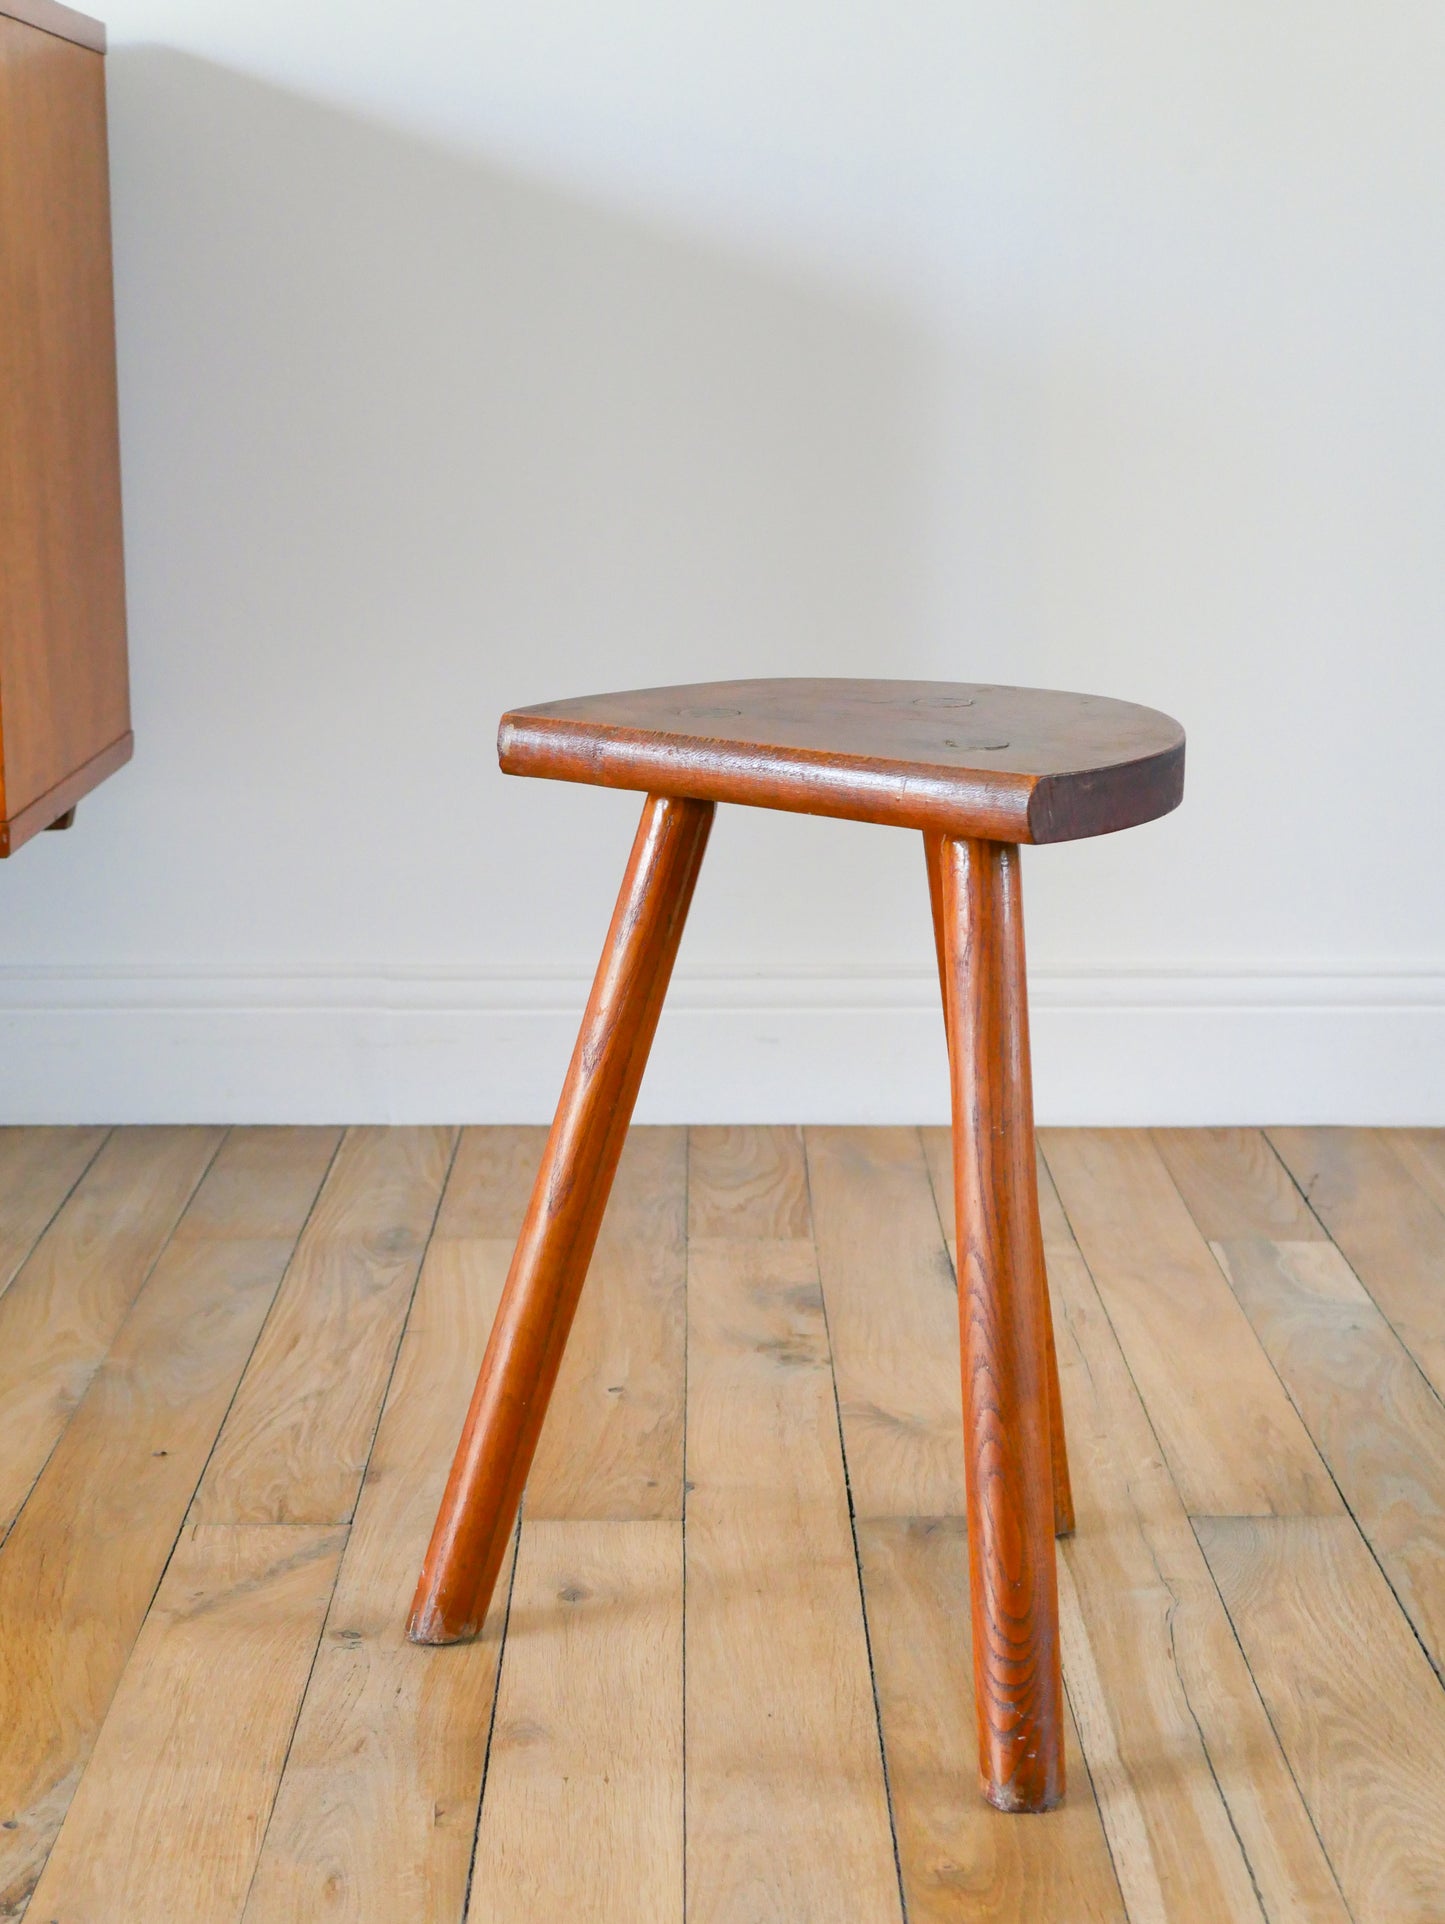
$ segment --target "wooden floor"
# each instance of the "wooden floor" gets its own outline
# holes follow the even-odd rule
[[[1445,1912],[1445,1131],[1044,1132],[1043,1211],[1079,1523],[1059,1566],[1070,1730],[1067,1807],[1046,1818],[999,1817],[976,1794],[947,1137],[935,1130],[634,1130],[487,1634],[470,1646],[420,1651],[403,1640],[404,1614],[543,1139],[539,1130],[0,1130],[0,1915],[68,1924],[374,1919],[375,1924],[972,1920],[1410,1924]]]

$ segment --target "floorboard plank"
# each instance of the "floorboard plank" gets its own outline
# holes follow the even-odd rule
[[[682,1546],[687,1142],[685,1130],[641,1128],[627,1139],[525,1496],[507,1642],[473,1874],[469,1919],[682,1917]],[[520,1193],[521,1157],[507,1157],[507,1187]]]
[[[1413,1176],[1384,1132],[1346,1128],[1275,1128],[1268,1134],[1331,1236],[1438,1393],[1445,1398],[1445,1216]]]
[[[483,1635],[468,1643],[424,1649],[406,1641],[405,1626],[411,1595],[509,1261],[510,1241],[432,1239],[356,1510],[329,1615],[245,1914],[247,1924],[312,1924],[312,1920],[426,1920],[426,1924],[459,1924],[463,1912],[511,1573],[509,1555]]]
[[[1065,1678],[1131,1918],[1312,1920],[1312,1924],[1348,1924],[1345,1908],[1235,1639],[1098,1292],[1046,1181],[1042,1202],[1078,1528],[1062,1546],[1060,1578]]]
[[[402,1329],[450,1163],[456,1132],[443,1127],[348,1130],[252,1357],[197,1496],[193,1520],[209,1522],[345,1522],[352,1513]]]
[[[1100,1924],[1124,1924],[1124,1906],[1072,1715],[1066,1726],[1066,1802],[1058,1811],[1023,1821],[992,1809],[979,1793],[968,1608],[968,1549],[963,1518],[861,1521],[858,1530],[872,1651],[909,1924]]]
[[[682,1525],[669,1521],[617,1522],[526,1522],[521,1533],[496,1716],[467,1915],[468,1924],[535,1924],[542,1919],[567,1919],[569,1924],[680,1924],[683,1914],[682,1612],[683,1572]]]
[[[34,1882],[95,1738],[179,1531],[207,1457],[335,1145],[332,1131],[239,1129],[229,1136],[195,1198],[197,1222],[174,1236],[144,1284],[0,1554],[0,1700],[5,1708],[0,1766],[0,1915],[15,1914]],[[289,1197],[290,1222],[278,1214],[278,1194]]]
[[[0,1561],[0,1915],[69,1924],[260,1924],[485,1919],[901,1920],[919,1924],[1235,1924],[1363,1924],[1445,1917],[1445,1857],[1434,1841],[1445,1763],[1445,1406],[1401,1338],[1429,1353],[1445,1271],[1445,1131],[1063,1131],[1068,1216],[1041,1160],[1039,1190],[1080,1527],[1059,1557],[1070,1796],[1046,1819],[1000,1818],[976,1794],[948,1131],[645,1128],[631,1132],[527,1500],[515,1575],[476,1643],[421,1651],[404,1640],[407,1602],[546,1135],[538,1128],[469,1130],[400,1131],[332,1131],[0,1131],[0,1381],[0,1447],[36,1366],[55,1400],[34,1402],[44,1447]],[[1332,1498],[1327,1516],[1188,1518],[1175,1478],[1194,1496]],[[332,1516],[198,1520],[217,1494],[272,1513],[332,1479]],[[1218,1387],[1230,1418],[1268,1402],[1260,1434],[1222,1438]]]
[[[920,1139],[912,1130],[809,1128],[805,1132],[818,1257],[846,1442],[853,1506],[859,1518],[965,1515],[960,1346],[956,1289]]]
[[[1404,1128],[1381,1132],[1412,1178],[1427,1195],[1439,1211],[1445,1212],[1445,1129]]]
[[[1328,1243],[1279,1244],[1253,1239],[1217,1243],[1219,1260],[1341,1489],[1346,1502],[1438,1671],[1445,1677],[1445,1408],[1338,1250]]]
[[[9,1527],[75,1409],[222,1140],[223,1131],[203,1127],[116,1130],[96,1156],[0,1301],[0,1536]]]
[[[336,1527],[209,1525],[187,1529],[146,1620],[33,1900],[31,1915],[53,1924],[111,1924],[122,1918],[150,1924],[232,1924],[239,1918],[335,1576],[346,1532]]]
[[[730,1240],[786,1240],[811,1238],[812,1227],[807,1168],[801,1129],[787,1126],[694,1127],[689,1133],[691,1163],[695,1174],[688,1191],[690,1237]]]
[[[105,1141],[109,1131],[103,1128],[36,1128],[9,1126],[0,1128],[0,1296],[6,1290],[33,1247]]]
[[[643,1128],[630,1131],[525,1491],[528,1520],[682,1520],[687,1192],[687,1134],[682,1128]]]
[[[1342,1506],[1337,1491],[1241,1309],[1146,1132],[1118,1130],[1045,1130],[1040,1138],[1044,1158],[1188,1511],[1208,1514],[1337,1513]]]
[[[1246,1128],[1178,1129],[1151,1130],[1152,1140],[1202,1235],[1209,1241],[1254,1237],[1283,1241],[1328,1241],[1327,1235],[1261,1130]]]
[[[541,1126],[473,1126],[462,1130],[437,1217],[434,1235],[440,1241],[497,1241],[512,1245],[519,1234],[549,1132]]]
[[[950,1262],[956,1270],[956,1219],[954,1207],[954,1175],[952,1155],[952,1132],[948,1126],[924,1126],[917,1132],[923,1147],[941,1230],[945,1236],[950,1254]]]
[[[1358,1924],[1436,1924],[1445,1913],[1445,1852],[1441,1848],[1441,1812],[1445,1805],[1445,1694],[1350,1519],[1228,1519],[1198,1519],[1197,1533]]]
[[[899,1896],[821,1296],[813,1247],[803,1239],[715,1241],[694,1240],[689,1259],[687,1586],[687,1818],[688,1914],[691,1924],[792,1924],[796,1920],[900,1917]]]

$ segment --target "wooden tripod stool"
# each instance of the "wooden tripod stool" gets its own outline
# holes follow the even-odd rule
[[[1045,1811],[1064,1797],[1063,1729],[1054,1538],[1074,1527],[1037,1203],[1018,844],[1072,840],[1140,824],[1174,809],[1183,794],[1184,733],[1170,717],[1106,698],[1009,687],[913,682],[763,680],[663,688],[564,701],[507,714],[498,735],[503,770],[645,792],[642,819],[415,1596],[409,1633],[418,1643],[451,1643],[479,1631],[505,1554],[656,1027],[717,801],[892,824],[923,831],[951,1068],[972,1623],[981,1784],[986,1798],[1003,1811]]]

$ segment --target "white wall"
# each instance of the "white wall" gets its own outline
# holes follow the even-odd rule
[[[1160,825],[1026,857],[1040,1111],[1047,1120],[1445,1120],[1445,903],[1439,847],[1445,684],[1445,113],[1445,12],[1406,0],[865,4],[438,0],[112,0],[110,84],[136,763],[0,873],[0,1102],[7,1117],[541,1117],[549,1111],[637,813],[634,798],[499,777],[491,744],[502,708],[569,692],[744,673],[893,674],[1033,682],[1129,696],[1178,714],[1191,735],[1185,807]],[[903,833],[733,811],[720,816],[642,1109],[651,1117],[913,1118],[945,1109],[921,850]]]

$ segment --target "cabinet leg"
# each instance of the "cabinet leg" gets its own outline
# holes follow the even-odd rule
[[[1012,845],[943,838],[936,844],[937,904],[951,1073],[974,1669],[981,1784],[988,1802],[1005,1811],[1046,1811],[1064,1796],[1063,1709],[1058,1626],[1048,1312],[1038,1217],[1018,848]]]
[[[413,1601],[408,1633],[417,1643],[450,1643],[476,1634],[483,1622],[512,1530],[628,1127],[714,814],[713,803],[680,798],[648,797],[583,1021]]]

